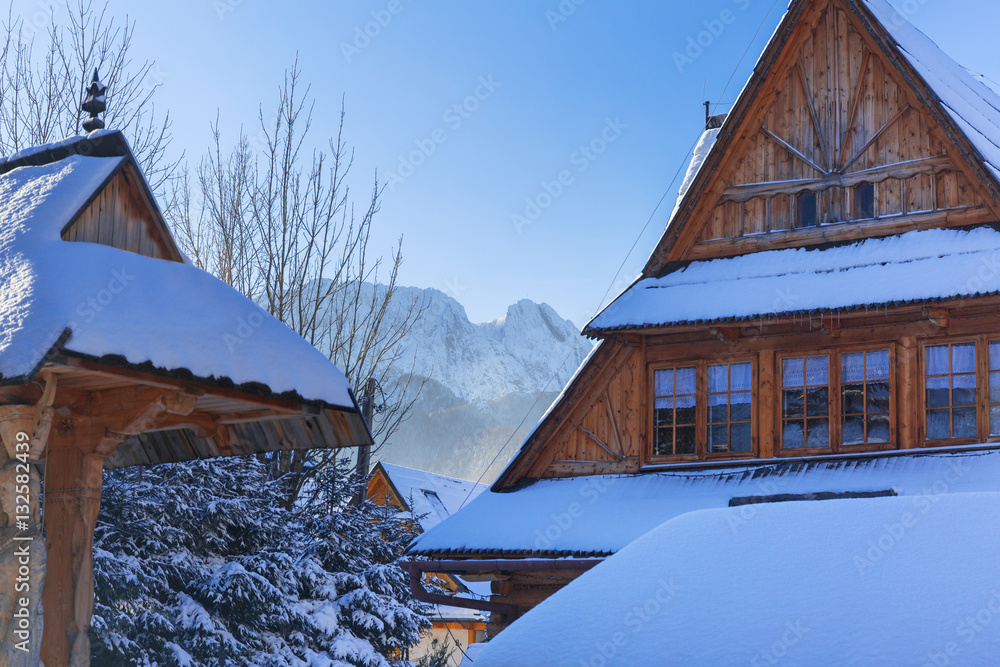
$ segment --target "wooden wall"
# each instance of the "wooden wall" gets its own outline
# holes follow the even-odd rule
[[[137,187],[136,174],[127,166],[117,173],[90,205],[63,233],[64,240],[71,241],[96,243],[155,258],[180,261],[172,242],[167,240],[157,221],[157,217]]]
[[[652,423],[649,370],[658,366],[684,366],[694,362],[723,363],[736,358],[754,361],[754,452],[745,455],[713,456],[713,460],[768,458],[809,453],[779,450],[780,420],[780,355],[788,353],[817,354],[864,349],[890,349],[893,355],[893,410],[891,443],[885,446],[844,449],[853,453],[878,449],[911,449],[925,446],[921,345],[978,339],[1000,340],[1000,297],[949,308],[904,307],[870,313],[845,313],[779,322],[763,322],[723,330],[707,327],[650,335],[643,342],[626,346],[625,361],[610,373],[593,372],[594,381],[585,385],[555,429],[540,444],[532,461],[522,469],[525,477],[559,477],[638,472],[643,465],[659,462],[651,457]],[[991,440],[986,423],[981,420],[975,443]],[[704,458],[686,458],[661,462],[696,462]],[[986,385],[980,380],[980,396],[986,401]],[[604,363],[612,363],[613,355],[606,355]]]
[[[837,241],[835,229],[857,221],[893,223],[893,233],[906,230],[906,218],[915,218],[913,228],[969,223],[956,212],[982,211],[985,201],[970,181],[940,129],[855,17],[841,3],[831,1],[821,10],[811,31],[803,29],[787,47],[796,51],[784,67],[767,72],[763,119],[743,135],[743,143],[730,145],[725,167],[719,174],[721,197],[705,202],[693,221],[697,228],[687,259],[725,256],[747,251],[747,246],[725,242],[755,237],[754,250],[766,247],[768,236],[786,237],[800,229],[805,242],[815,242],[817,227],[830,226],[821,241]],[[859,215],[851,190],[860,183],[871,183],[875,190],[874,215]],[[815,193],[818,225],[807,224],[797,213],[797,198]],[[782,247],[796,244],[785,239]]]

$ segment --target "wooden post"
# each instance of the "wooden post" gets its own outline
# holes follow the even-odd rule
[[[40,607],[45,569],[45,554],[39,529],[41,481],[35,466],[46,445],[53,415],[51,405],[55,390],[55,380],[49,376],[41,399],[37,405],[0,405],[0,509],[0,587],[0,661],[2,667],[33,667],[38,665],[42,634],[42,619]]]
[[[93,538],[100,506],[103,465],[103,457],[71,447],[50,448],[46,461],[44,510],[47,562],[43,601],[45,619],[41,656],[46,667],[84,667],[90,664],[90,647],[88,635],[94,605],[93,556]]]
[[[374,378],[368,378],[363,387],[361,402],[362,415],[370,431],[371,430],[374,411],[375,392],[378,384]],[[356,473],[359,479],[366,478],[370,471],[371,459],[371,445],[360,445],[358,450],[356,466]],[[352,504],[358,505],[366,498],[363,487],[352,497]]]

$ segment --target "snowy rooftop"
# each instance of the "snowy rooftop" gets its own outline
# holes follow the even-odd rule
[[[925,452],[885,457],[861,457],[849,460],[818,460],[803,462],[776,462],[772,464],[697,471],[650,473],[632,476],[604,476],[540,480],[520,490],[505,493],[485,492],[454,516],[418,537],[410,549],[411,554],[444,557],[451,555],[485,556],[494,554],[586,557],[614,553],[667,520],[698,510],[728,507],[732,498],[825,493],[893,492],[904,496],[917,495],[944,484],[943,492],[1000,491],[1000,450],[957,452]]]
[[[796,248],[761,252],[724,259],[697,261],[662,277],[639,280],[588,324],[587,333],[621,329],[745,319],[808,312],[844,310],[1000,293],[1000,270],[995,269],[1000,261],[1000,232],[986,227],[969,230],[939,229],[909,232],[898,236],[870,239],[839,247],[823,249]]]
[[[553,665],[829,665],[994,665],[1000,650],[1000,593],[997,588],[996,555],[1000,547],[1000,493],[937,494],[929,486],[920,496],[781,503],[754,506],[752,515],[738,508],[699,511],[668,521],[566,586],[500,633],[476,656],[475,667]]]
[[[896,42],[908,61],[940,99],[948,113],[977,150],[994,176],[1000,178],[1000,97],[993,90],[946,54],[929,38],[884,0],[864,0],[864,2]]]
[[[436,526],[486,490],[487,485],[387,463],[379,462],[381,466],[404,502],[406,502],[414,516],[418,516],[421,528],[426,531]]]
[[[350,408],[354,407],[346,378],[326,357],[290,329],[218,279],[190,265],[149,258],[102,245],[61,241],[60,233],[127,158],[72,155],[44,165],[18,167],[0,175],[0,382],[20,382],[32,377],[52,349],[100,358],[112,354],[134,365],[147,364],[166,370],[185,369],[200,379],[230,379],[234,384],[260,383],[275,393],[294,392],[304,399]],[[74,143],[61,142],[50,154]]]

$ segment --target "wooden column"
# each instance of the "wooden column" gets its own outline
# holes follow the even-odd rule
[[[41,479],[35,465],[45,448],[52,421],[51,405],[55,390],[55,380],[47,377],[45,388],[37,404],[0,405],[0,559],[0,667],[34,667],[39,664],[42,629],[42,619],[40,605],[45,569],[45,555],[40,528],[40,511]]]
[[[103,465],[103,457],[72,446],[50,447],[46,461],[44,511],[46,534],[46,574],[43,598],[45,620],[41,657],[47,667],[83,667],[90,664],[90,645],[88,635],[94,604],[93,557],[93,538],[100,506]]]

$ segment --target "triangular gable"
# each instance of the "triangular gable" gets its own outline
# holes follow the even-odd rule
[[[62,238],[67,241],[97,243],[146,256],[170,261],[183,262],[183,258],[161,214],[152,197],[141,173],[132,161],[126,158],[119,169],[93,195],[88,205],[75,216],[62,230]]]
[[[1000,212],[1000,172],[986,157],[994,151],[1000,164],[1000,149],[994,143],[1000,135],[1000,100],[960,68],[881,0],[793,0],[699,172],[681,199],[666,230],[644,270],[643,277],[660,275],[676,262],[741,254],[769,248],[804,246],[931,227],[957,226],[997,220]],[[861,183],[873,184],[870,204],[853,189]],[[810,219],[809,192],[814,199],[815,220],[803,229],[798,222]],[[970,108],[955,110],[966,97],[974,97]],[[917,56],[902,50],[897,34]],[[882,23],[892,20],[893,33]]]

